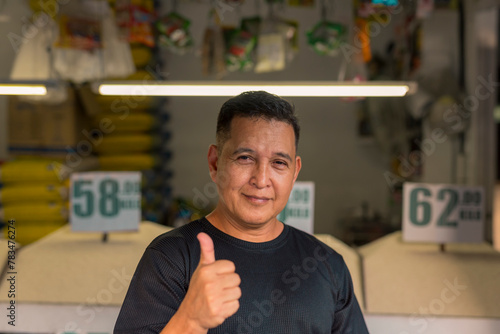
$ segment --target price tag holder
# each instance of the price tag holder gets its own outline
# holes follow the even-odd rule
[[[403,240],[413,242],[433,242],[442,244],[452,242],[481,243],[484,239],[484,220],[485,216],[484,201],[484,189],[480,187],[474,187],[444,184],[411,183],[407,182],[403,184]]]
[[[277,218],[281,221],[287,224],[310,234],[313,234],[314,226],[314,182],[296,181],[291,192],[286,206]]]
[[[73,231],[85,231],[104,232],[115,231],[138,230],[139,223],[141,218],[141,172],[84,172],[71,174],[70,219],[70,221]]]

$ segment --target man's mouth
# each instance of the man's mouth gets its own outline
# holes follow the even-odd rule
[[[271,198],[259,196],[245,195],[244,195],[250,202],[258,204],[262,204],[268,202],[270,199]]]

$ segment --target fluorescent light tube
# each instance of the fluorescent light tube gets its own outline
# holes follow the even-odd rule
[[[102,95],[127,96],[234,96],[246,91],[263,90],[281,96],[310,97],[376,97],[403,96],[413,93],[416,89],[416,84],[412,82],[362,82],[358,83],[320,82],[296,82],[292,83],[272,82],[185,82],[166,81],[153,83],[146,82],[128,81],[114,82],[110,81],[97,84],[96,90]]]
[[[47,89],[45,85],[41,84],[8,84],[2,83],[4,84],[0,84],[0,95],[47,95]]]

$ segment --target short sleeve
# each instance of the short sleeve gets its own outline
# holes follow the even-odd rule
[[[348,334],[346,333],[361,334],[368,333],[364,318],[354,292],[352,281],[348,268],[341,257],[342,264],[340,272],[335,275],[336,287],[336,303],[333,326],[331,333],[334,334]]]
[[[147,248],[140,261],[134,274],[118,317],[114,330],[114,334],[140,334],[159,333],[165,326],[178,309],[187,291],[186,269],[184,265],[185,261],[179,255],[167,256],[164,253],[153,248]]]

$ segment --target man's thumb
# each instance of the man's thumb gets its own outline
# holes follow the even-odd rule
[[[200,264],[207,265],[215,262],[214,245],[212,240],[208,234],[202,232],[197,235],[197,237],[199,241],[201,250],[200,259]]]

